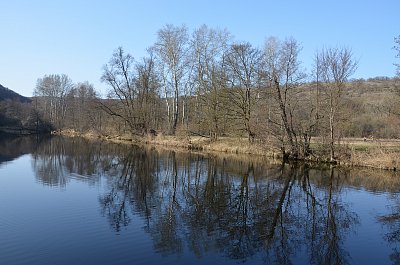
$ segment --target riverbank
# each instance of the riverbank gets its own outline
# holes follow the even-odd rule
[[[54,134],[70,137],[81,137],[94,140],[95,139],[124,144],[130,144],[134,143],[161,146],[171,148],[175,148],[208,152],[218,152],[236,154],[253,155],[262,156],[275,159],[282,159],[281,152],[271,144],[258,142],[250,143],[244,138],[222,137],[215,141],[211,141],[208,137],[195,136],[185,137],[160,135],[134,138],[129,135],[102,135],[92,132],[81,133],[73,130],[56,131]],[[378,139],[374,140],[370,139],[346,138],[340,142],[340,154],[337,161],[339,165],[346,166],[355,166],[373,168],[398,171],[400,167],[400,140],[394,139]],[[329,159],[324,156],[323,147],[320,145],[318,140],[313,142],[312,147],[315,151],[315,155],[305,161],[307,162],[316,163],[326,163]]]
[[[271,148],[265,145],[258,143],[249,143],[247,139],[243,138],[223,137],[220,138],[216,141],[212,141],[208,138],[199,136],[184,137],[159,135],[155,136],[139,137],[134,139],[129,135],[102,135],[92,132],[79,133],[73,130],[65,130],[61,131],[53,132],[54,135],[59,135],[69,137],[82,137],[88,139],[92,139],[103,140],[116,143],[130,144],[134,143],[160,146],[190,150],[210,152],[218,152],[236,154],[255,155],[268,157],[277,159],[281,158],[279,150]]]
[[[0,127],[0,134],[4,134],[20,136],[33,135],[40,133],[37,130],[33,129],[19,127],[1,126]]]
[[[395,171],[400,169],[400,140],[396,139],[372,139],[348,138],[343,140],[342,145],[346,147],[351,155],[348,163],[353,166],[361,166],[366,167],[383,169],[390,170],[395,170]]]

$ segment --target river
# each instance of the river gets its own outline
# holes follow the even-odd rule
[[[0,264],[14,265],[97,264],[345,264],[400,264],[400,175],[394,172],[366,169],[328,167],[314,168],[305,165],[285,165],[259,157],[187,152],[147,146],[120,145],[81,139],[18,137],[4,137],[0,138]]]

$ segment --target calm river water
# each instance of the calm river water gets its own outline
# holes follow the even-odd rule
[[[363,169],[343,169],[333,168],[315,169],[304,166],[279,165],[260,158],[192,153],[147,147],[117,145],[106,143],[95,143],[79,139],[65,139],[58,137],[46,139],[3,137],[0,141],[0,264],[10,265],[23,264],[35,265],[84,264],[326,264],[400,264],[400,175],[393,172],[375,171]]]

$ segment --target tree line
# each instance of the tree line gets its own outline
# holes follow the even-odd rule
[[[317,137],[329,152],[330,161],[336,160],[337,142],[344,136],[365,136],[366,132],[361,131],[350,133],[349,124],[360,105],[353,102],[351,94],[356,83],[349,80],[358,67],[358,62],[350,48],[345,46],[327,47],[315,52],[312,70],[307,73],[298,57],[303,47],[293,37],[282,40],[272,37],[267,39],[261,49],[248,42],[235,40],[227,30],[214,29],[204,25],[190,33],[185,26],[166,25],[158,31],[156,42],[148,48],[146,56],[138,60],[121,47],[117,48],[103,68],[101,80],[109,88],[107,98],[101,98],[89,82],[74,84],[67,75],[48,75],[38,79],[35,92],[35,102],[37,111],[58,129],[71,128],[81,131],[93,130],[106,134],[129,134],[135,139],[147,134],[184,135],[202,135],[214,141],[221,137],[245,137],[252,143],[269,144],[279,148],[286,158],[301,159],[312,155],[311,139]],[[399,118],[399,109],[391,108],[392,115]]]

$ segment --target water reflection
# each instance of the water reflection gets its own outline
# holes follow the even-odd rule
[[[116,231],[120,232],[122,226],[127,226],[137,213],[145,219],[145,230],[149,232],[153,240],[155,249],[163,254],[180,253],[186,246],[200,257],[209,251],[218,252],[232,259],[244,260],[258,253],[264,253],[266,262],[276,262],[280,264],[291,264],[302,249],[311,264],[349,264],[349,255],[343,247],[343,241],[348,233],[358,224],[358,217],[341,198],[341,189],[345,175],[333,168],[327,171],[312,170],[306,167],[296,167],[269,165],[252,161],[237,161],[190,154],[180,154],[173,151],[161,154],[155,150],[136,147],[119,160],[114,169],[120,172],[110,179],[109,191],[100,198],[104,213]],[[310,177],[322,179],[323,186],[319,187],[310,182]]]
[[[247,159],[162,150],[150,147],[124,146],[90,142],[80,139],[52,138],[49,143],[38,146],[33,153],[33,166],[37,179],[45,185],[65,187],[72,178],[94,185],[102,179],[107,180],[106,190],[98,198],[102,214],[116,233],[121,233],[136,220],[143,222],[144,231],[151,237],[155,251],[167,255],[181,253],[188,250],[200,257],[210,253],[218,253],[231,259],[243,262],[257,256],[267,263],[291,264],[298,262],[309,264],[349,264],[353,261],[344,243],[348,237],[353,236],[361,220],[344,196],[344,191],[350,187],[367,189],[374,192],[399,192],[400,180],[392,173],[379,171],[347,170],[335,168],[316,169],[305,166],[276,165],[262,159]],[[382,224],[390,227],[385,238],[396,246],[400,239],[400,197],[393,195],[396,203],[391,215],[377,217]],[[400,252],[394,247],[391,259],[395,264],[399,264]]]
[[[48,137],[41,137],[35,136],[27,137],[29,136],[20,137],[16,137],[12,135],[4,134],[0,134],[0,167],[4,163],[14,160],[23,155],[31,153],[35,151],[39,145],[48,140]]]
[[[102,206],[103,214],[108,217],[111,226],[118,232],[120,231],[122,226],[127,226],[132,218],[131,215],[134,213],[139,213],[149,219],[151,202],[154,193],[157,170],[157,156],[148,154],[148,150],[140,148],[137,146],[132,146],[132,148],[125,148],[124,152],[119,156],[112,160],[111,164],[106,166],[108,174],[109,188],[109,192],[103,195],[99,200]]]
[[[398,246],[400,242],[400,194],[392,194],[391,198],[394,202],[390,208],[390,213],[386,215],[378,216],[378,220],[387,228],[386,233],[384,236],[385,240],[388,242],[392,249],[392,253],[390,255],[390,260],[395,264],[400,264],[400,249]]]
[[[39,146],[32,154],[33,157],[32,164],[37,180],[45,185],[54,186],[65,187],[68,182],[72,179],[78,179],[93,184],[99,181],[100,176],[111,166],[112,161],[116,158],[118,154],[115,150],[115,146],[105,144],[101,142],[93,143],[87,140],[81,139],[66,139],[59,137],[53,137],[47,143]]]

